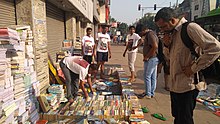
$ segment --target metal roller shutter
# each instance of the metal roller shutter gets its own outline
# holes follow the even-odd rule
[[[16,20],[15,7],[14,0],[0,0],[0,26],[10,25],[14,25],[16,24]]]
[[[47,32],[47,38],[48,40],[47,45],[47,49],[49,54],[54,62],[55,62],[56,57],[56,53],[60,51],[62,46],[62,43],[65,38],[65,34],[64,11],[58,8],[52,4],[48,2],[46,4],[46,12]]]

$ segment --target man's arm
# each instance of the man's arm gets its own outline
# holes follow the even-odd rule
[[[209,66],[219,57],[220,53],[220,42],[213,37],[212,35],[207,32],[197,24],[193,23],[190,23],[187,27],[187,32],[189,36],[202,50],[203,54],[191,65],[187,68],[186,66],[185,69],[183,69],[186,75],[189,76]]]
[[[109,58],[111,58],[111,49],[110,42],[108,42],[108,46]]]
[[[95,44],[95,41],[93,37],[93,44],[92,49],[93,47],[93,52],[92,57],[94,57],[96,51],[95,46],[96,42]]]
[[[143,44],[144,40],[145,37],[143,37],[139,39],[138,42],[137,46],[132,47],[132,51],[133,50],[139,47],[139,46]]]
[[[94,57],[96,57],[96,53],[98,44],[98,40],[95,40],[94,51]]]
[[[126,41],[125,39],[126,45],[125,43],[126,47],[125,50],[123,54],[123,56],[124,58],[128,49],[128,39],[129,33],[126,37]]]
[[[126,43],[126,48],[123,54],[123,56],[124,58],[128,49],[128,43]],[[126,42],[127,42],[127,41],[126,40]]]
[[[84,39],[83,37],[81,44],[81,53],[83,57],[84,55]]]
[[[89,97],[87,91],[86,91],[84,86],[85,82],[81,80],[80,81],[80,86],[85,96],[85,98],[88,98]]]
[[[91,74],[88,74],[87,77],[87,82],[92,93],[94,91],[92,87],[92,83]]]
[[[148,41],[151,41],[152,42],[150,50],[144,57],[144,61],[150,60],[148,59],[153,56],[153,54],[154,56],[158,47],[158,42],[156,37],[153,33],[152,35],[153,32],[150,32],[148,36]]]

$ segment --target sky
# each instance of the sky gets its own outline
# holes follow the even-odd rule
[[[117,21],[126,23],[129,25],[133,23],[137,20],[142,17],[142,10],[140,11],[138,11],[138,4],[141,4],[142,7],[153,7],[155,3],[157,6],[158,7],[169,7],[170,5],[170,1],[172,6],[178,1],[179,5],[183,0],[110,0],[110,13],[111,17],[115,18]],[[144,9],[143,13],[155,13],[161,8],[157,8],[157,10],[155,10],[152,8],[151,8]]]

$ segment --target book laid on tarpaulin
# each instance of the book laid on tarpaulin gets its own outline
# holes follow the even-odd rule
[[[38,95],[38,100],[43,111],[44,112],[48,112],[50,108],[50,106],[45,96],[44,95],[40,95],[39,97]]]

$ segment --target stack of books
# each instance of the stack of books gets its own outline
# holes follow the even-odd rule
[[[122,90],[122,94],[126,104],[124,105],[126,106],[125,109],[126,110],[125,114],[126,118],[128,114],[129,118],[129,121],[133,123],[137,123],[147,121],[145,120],[144,119],[144,113],[142,112],[141,105],[138,98],[137,97],[134,92],[134,88],[133,90],[132,85],[129,81],[128,83],[128,77],[123,69],[119,68],[121,69],[116,69],[117,73],[118,71],[119,79],[120,83],[121,81]]]
[[[49,93],[57,95],[57,98],[58,102],[62,102],[65,101],[65,97],[63,85],[54,84],[52,85],[48,88],[48,91]]]
[[[118,95],[108,94],[108,92],[103,91],[99,92],[98,91],[96,95],[93,95],[91,99],[89,100],[84,99],[83,97],[79,96],[75,99],[73,103],[69,103],[59,111],[60,110],[54,110],[52,109],[48,112],[44,114],[42,119],[50,118],[48,120],[54,121],[56,120],[68,118],[79,117],[84,117],[86,116],[89,121],[92,122],[99,120],[101,121],[105,120],[110,123],[120,123],[121,119],[125,121],[122,123],[130,122],[137,123],[144,122],[144,115],[141,109],[141,105],[137,97],[136,97],[133,89],[131,83],[128,82],[128,80],[127,76],[125,72],[122,68],[114,68],[112,71],[117,73],[118,75],[116,79],[121,83],[121,87],[122,95]],[[110,87],[112,86],[110,82],[112,81],[113,86],[115,82],[114,83],[115,78],[111,77],[108,79],[111,81],[104,81],[100,80],[94,85],[107,85]],[[51,93],[54,93],[60,91],[60,87],[52,87],[52,86],[47,90]],[[48,99],[49,103],[53,102],[52,98]]]
[[[1,57],[0,65],[1,67],[5,66],[4,76],[0,68],[0,85],[3,86],[0,92],[0,98],[1,102],[0,111],[1,117],[0,119],[2,123],[24,123],[29,121],[30,115],[36,115],[37,109],[36,104],[37,106],[37,101],[33,94],[33,83],[38,81],[37,79],[34,62],[33,40],[32,31],[30,30],[30,26],[10,26],[6,28],[0,28],[0,43],[1,47],[0,52],[0,59]],[[35,122],[39,119],[39,115],[31,118],[35,118]],[[7,110],[6,106],[11,106],[11,108]],[[4,81],[4,86],[3,84]]]
[[[11,58],[8,57],[9,49],[11,50],[12,49],[12,45],[9,43],[13,43],[15,44],[18,38],[16,33],[17,32],[13,30],[8,28],[2,28],[4,29],[0,29],[0,70],[0,114],[1,118],[0,119],[0,123],[13,123],[15,122],[14,113],[15,109],[17,109],[18,108],[15,103],[14,98],[14,93],[13,91],[14,87],[14,83],[11,68]],[[10,107],[12,108],[9,108]]]
[[[52,109],[55,110],[58,108],[60,103],[59,102],[57,99],[57,95],[55,94],[53,94],[49,93],[51,94],[46,94],[46,98]]]
[[[20,38],[17,32],[17,31],[7,27],[8,28],[0,28],[0,41],[3,42],[7,42],[7,41],[11,44],[17,44],[19,42]]]

